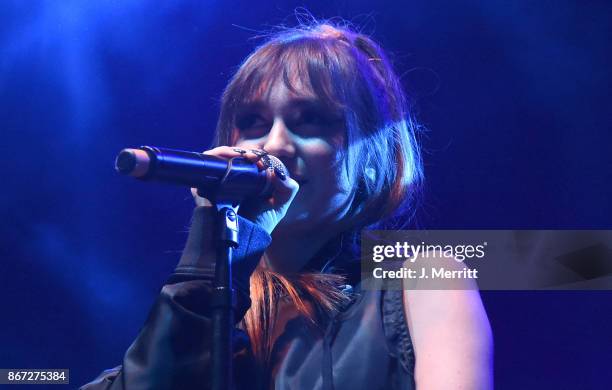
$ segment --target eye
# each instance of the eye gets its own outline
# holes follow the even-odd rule
[[[323,116],[319,113],[311,111],[307,111],[303,113],[299,119],[300,124],[325,125],[329,123],[328,119]]]
[[[294,120],[293,127],[297,131],[307,136],[312,136],[324,134],[328,134],[330,129],[338,125],[342,122],[342,118],[336,115],[331,114],[321,110],[305,110]]]
[[[243,136],[252,138],[257,137],[261,137],[268,131],[270,126],[267,120],[260,115],[255,113],[246,114],[240,115],[235,119],[235,126],[239,129]]]

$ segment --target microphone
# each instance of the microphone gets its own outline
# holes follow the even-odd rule
[[[115,168],[119,173],[135,177],[142,180],[153,180],[160,181],[197,188],[199,195],[210,199],[233,200],[240,200],[250,197],[270,197],[272,188],[269,173],[267,169],[260,171],[257,165],[242,157],[238,157],[228,160],[215,156],[193,152],[148,146],[143,146],[139,148],[127,148],[120,151],[115,162]]]

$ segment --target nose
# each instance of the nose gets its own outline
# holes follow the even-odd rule
[[[296,151],[294,136],[281,118],[275,119],[266,139],[263,148],[269,153],[280,158],[293,158]]]

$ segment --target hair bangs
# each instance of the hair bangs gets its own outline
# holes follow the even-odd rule
[[[266,46],[245,61],[235,84],[241,86],[234,91],[234,101],[238,104],[246,103],[265,98],[275,83],[282,81],[284,85],[289,91],[297,96],[314,97],[320,100],[324,104],[344,111],[347,105],[347,99],[346,92],[354,82],[354,70],[346,69],[354,64],[341,63],[347,57],[346,53],[339,52],[347,49],[338,47],[338,42],[324,40],[308,37],[303,37],[299,39],[287,40],[280,39]]]

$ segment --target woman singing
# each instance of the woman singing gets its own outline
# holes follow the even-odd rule
[[[422,177],[422,164],[415,134],[417,128],[399,81],[383,49],[368,37],[345,28],[325,23],[285,30],[272,37],[245,60],[224,91],[214,148],[205,153],[228,159],[241,156],[250,159],[262,169],[272,167],[274,192],[269,199],[251,199],[239,209],[240,243],[232,262],[233,284],[238,291],[233,346],[233,383],[237,389],[488,389],[492,387],[492,336],[477,289],[381,291],[361,290],[359,254],[355,249],[361,230],[392,228],[411,218]],[[106,371],[82,389],[204,389],[210,387],[211,323],[210,319],[211,267],[216,261],[212,241],[213,207],[193,190],[196,206],[186,247],[176,269],[163,288],[141,332],[125,354],[122,365]]]

